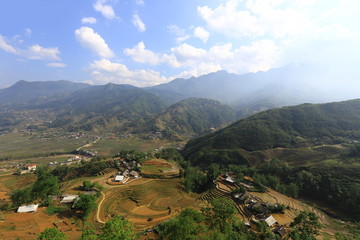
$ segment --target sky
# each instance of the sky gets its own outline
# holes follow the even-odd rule
[[[354,0],[117,0],[1,0],[0,15],[0,88],[7,87],[20,80],[34,81],[57,80],[65,80],[95,84],[105,84],[111,82],[121,84],[130,84],[141,87],[155,85],[168,82],[176,78],[187,78],[221,70],[239,74],[262,71],[295,63],[306,63],[346,72],[350,74],[360,71],[358,65],[360,58],[360,35],[359,18],[360,1]]]

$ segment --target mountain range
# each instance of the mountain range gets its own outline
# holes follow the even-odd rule
[[[220,71],[201,76],[188,79],[176,79],[168,83],[146,88],[140,88],[128,85],[111,84],[101,85],[91,85],[66,81],[44,81],[32,82],[20,81],[8,88],[0,90],[0,129],[11,130],[12,126],[25,123],[26,119],[33,118],[37,128],[54,128],[61,127],[71,131],[83,130],[90,131],[127,131],[141,133],[149,131],[163,132],[166,137],[185,138],[191,138],[228,124],[237,119],[244,118],[268,109],[308,102],[326,102],[327,96],[319,89],[310,87],[310,83],[316,78],[318,72],[307,66],[290,65],[286,67],[271,70],[264,72],[251,73],[240,75]],[[24,124],[31,127],[34,124]]]

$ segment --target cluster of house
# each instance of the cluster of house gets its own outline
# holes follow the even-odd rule
[[[119,172],[116,174],[115,174],[113,182],[119,182],[124,183],[130,179],[131,177],[135,179],[139,178],[141,176],[139,172],[134,170],[125,169],[123,172]]]
[[[21,170],[17,172],[20,174],[23,174],[30,173],[35,171],[37,167],[37,164],[28,164],[24,166],[23,166]]]
[[[278,208],[277,204],[265,203],[260,202],[260,199],[250,194],[246,191],[233,194],[234,200],[238,202],[245,205],[245,206],[251,213],[253,215],[251,220],[254,222],[258,222],[262,221],[266,223],[275,234],[279,235],[282,240],[288,234],[288,230],[284,226],[279,224],[273,216],[268,214],[266,211],[262,212],[261,210],[271,208]],[[236,183],[236,178],[227,174],[225,176],[225,181],[237,187],[242,186],[247,190],[254,189],[253,179],[249,177],[244,176],[245,181]],[[250,223],[245,224],[250,226]]]
[[[72,204],[72,206],[76,203],[79,198],[79,195],[75,195],[68,194],[60,196],[60,203],[63,204]],[[20,206],[17,211],[19,213],[27,213],[36,212],[38,208],[39,204],[32,204],[34,205],[30,205]],[[58,197],[56,195],[54,198],[58,199]]]
[[[141,166],[141,164],[134,160],[132,161],[119,160],[119,162],[120,166],[125,168],[124,171],[116,173],[114,176],[114,180],[112,181],[117,182],[124,183],[128,181],[131,177],[135,179],[139,178],[141,176],[139,171],[134,170],[136,169],[139,169]]]
[[[65,194],[59,197],[57,196],[52,197],[57,200],[60,200],[61,205],[62,204],[71,204],[73,208],[74,206],[79,199],[80,197],[79,195],[69,194]],[[20,206],[17,211],[19,213],[27,213],[36,212],[39,206],[39,204],[31,204],[33,205]],[[92,194],[92,192],[89,193]]]

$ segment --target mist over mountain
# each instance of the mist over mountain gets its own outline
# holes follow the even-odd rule
[[[293,64],[285,67],[273,69],[266,72],[249,73],[241,75],[233,74],[223,71],[212,73],[195,78],[185,79],[176,79],[168,83],[159,85],[143,89],[157,95],[166,101],[173,102],[192,97],[199,97],[217,100],[229,105],[238,111],[238,117],[245,117],[253,114],[257,112],[272,108],[305,103],[321,103],[339,100],[346,100],[358,96],[355,93],[347,95],[340,89],[352,89],[354,86],[344,84],[340,87],[338,83],[333,82],[339,78],[339,73],[329,72],[324,69],[307,65],[297,65]],[[343,74],[344,82],[347,78]]]
[[[25,123],[27,117],[19,117],[26,111],[32,111],[31,116],[37,111],[36,116],[42,116],[38,122],[46,122],[45,128],[65,127],[71,131],[82,130],[141,131],[163,131],[165,136],[192,137],[205,132],[211,128],[223,126],[233,121],[233,109],[237,119],[244,118],[268,109],[305,103],[320,103],[345,98],[340,86],[334,91],[334,85],[330,84],[331,80],[340,77],[332,72],[326,73],[321,69],[305,65],[290,65],[285,67],[274,69],[264,72],[251,73],[240,75],[220,71],[195,78],[185,79],[176,79],[168,83],[146,88],[140,88],[129,85],[108,84],[104,85],[91,85],[66,81],[60,81],[32,82],[20,81],[8,88],[0,90],[0,105],[3,109],[0,120],[7,126],[12,126],[21,122]],[[189,98],[203,98],[211,100],[190,100],[182,101]],[[347,89],[353,86],[344,84]],[[344,74],[345,84],[346,74]]]
[[[77,83],[69,81],[62,80],[56,81],[40,81],[30,82],[22,80],[16,83],[10,87],[4,89],[0,89],[0,104],[11,103],[24,103],[35,100],[44,99],[56,96],[67,95],[78,90],[91,86],[84,83]]]

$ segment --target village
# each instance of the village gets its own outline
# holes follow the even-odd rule
[[[241,179],[231,173],[225,173],[224,175],[220,175],[214,182],[214,188],[208,192],[203,194],[199,199],[208,201],[214,198],[228,198],[232,200],[237,211],[241,219],[249,229],[257,229],[257,224],[260,222],[264,222],[279,239],[285,239],[289,232],[289,222],[279,221],[275,219],[281,215],[284,215],[287,207],[285,205],[278,203],[270,203],[265,201],[260,197],[252,193],[257,193],[266,192],[267,189],[254,182],[252,178],[244,175]]]

